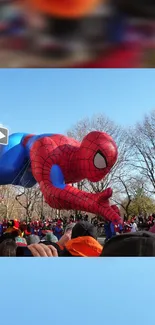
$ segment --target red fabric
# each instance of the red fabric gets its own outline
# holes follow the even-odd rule
[[[30,134],[25,137],[24,138],[22,143],[25,147],[26,145],[30,139],[31,138],[33,137],[33,134]]]

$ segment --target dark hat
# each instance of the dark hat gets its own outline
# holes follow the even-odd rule
[[[87,221],[81,221],[75,225],[72,230],[72,239],[74,238],[86,236],[90,236],[96,239],[97,237],[97,230],[95,226],[94,228],[94,225]]]
[[[139,232],[123,234],[119,235],[112,238],[106,243],[103,249],[101,256],[108,257],[136,257],[145,256],[143,257],[150,256],[155,256],[155,234],[146,231],[143,231]]]
[[[154,18],[155,16],[155,4],[154,0],[135,0],[137,1],[131,0],[115,0],[115,2],[113,1],[115,7],[125,14],[129,15],[133,17],[150,18]]]
[[[15,238],[18,236],[18,232],[16,229],[15,231],[8,233],[7,232],[5,233],[1,236],[0,237],[0,242],[1,244],[4,240],[9,239],[13,239],[15,242]]]

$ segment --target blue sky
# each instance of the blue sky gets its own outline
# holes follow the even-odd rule
[[[105,114],[116,122],[125,126],[132,125],[136,122],[142,119],[145,113],[155,108],[155,69],[103,69],[97,70],[81,69],[1,69],[0,74],[0,86],[1,92],[0,101],[1,113],[0,122],[5,126],[10,128],[11,132],[17,132],[44,133],[51,132],[64,133],[79,120],[86,117],[91,117],[95,114],[101,113]]]
[[[146,325],[154,325],[154,311],[155,283],[154,278],[155,262],[155,258],[137,258],[133,259],[111,258],[66,259],[44,259],[31,258],[19,259],[1,258],[0,272],[1,278],[1,323],[4,325],[13,324],[32,325],[30,324],[43,325],[49,324],[72,325],[95,325],[99,324],[112,325],[129,325],[133,324]]]

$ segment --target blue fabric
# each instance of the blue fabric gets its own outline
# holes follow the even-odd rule
[[[36,140],[47,136],[51,136],[53,134],[45,134],[34,136],[32,136],[24,148],[22,141],[29,134],[25,133],[16,133],[9,136],[9,142],[7,146],[0,146],[0,185],[4,185],[11,184],[18,185],[29,188],[34,186],[36,183],[36,181],[33,176],[30,167],[30,157],[29,155],[30,149]]]
[[[66,187],[64,176],[62,172],[60,167],[57,165],[53,165],[50,172],[50,178],[51,182],[54,186],[58,188],[63,189]]]

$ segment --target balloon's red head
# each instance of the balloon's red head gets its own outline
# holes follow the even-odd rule
[[[92,182],[96,182],[99,181],[105,177],[110,171],[112,167],[113,167],[117,160],[118,154],[117,146],[112,137],[107,134],[103,132],[95,131],[93,131],[88,134],[83,140],[81,144],[80,151],[80,168],[85,178]]]

